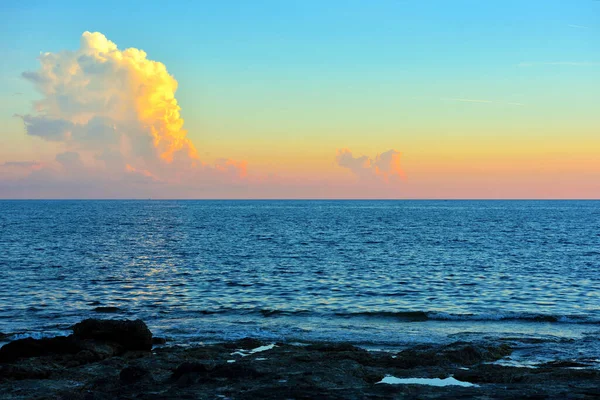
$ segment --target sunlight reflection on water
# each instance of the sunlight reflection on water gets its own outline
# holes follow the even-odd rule
[[[252,333],[268,338],[329,339],[343,338],[368,343],[401,343],[411,340],[428,341],[475,331],[482,335],[543,335],[579,338],[600,330],[600,252],[600,202],[592,201],[209,201],[0,201],[0,264],[3,274],[0,286],[0,332],[61,331],[82,318],[92,316],[142,318],[159,333],[172,337],[207,339],[229,338]],[[109,315],[94,310],[99,306],[114,310]]]

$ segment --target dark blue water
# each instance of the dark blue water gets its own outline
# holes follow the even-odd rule
[[[483,337],[543,337],[552,342],[577,343],[578,350],[593,358],[600,329],[600,201],[0,201],[0,332],[15,334],[56,334],[86,316],[143,318],[154,331],[177,342],[225,340],[248,335],[284,340],[345,340],[377,346]],[[112,314],[100,314],[97,307],[117,307]]]

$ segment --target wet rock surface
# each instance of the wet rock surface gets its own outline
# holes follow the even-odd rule
[[[167,343],[167,339],[166,338],[158,337],[153,337],[152,340],[152,345],[162,345]]]
[[[81,339],[90,339],[115,343],[119,344],[126,350],[150,350],[152,347],[152,334],[144,322],[140,320],[131,321],[127,320],[113,320],[87,319],[73,326],[74,335]]]
[[[73,327],[74,335],[38,339],[28,338],[12,341],[0,348],[0,363],[14,362],[21,359],[53,355],[58,356],[77,355],[71,359],[71,364],[76,361],[83,363],[105,359],[129,351],[151,351],[153,342],[152,334],[143,321],[86,319]]]
[[[108,399],[125,398],[148,399],[213,399],[218,398],[241,399],[437,399],[456,398],[497,399],[591,399],[600,396],[600,372],[565,360],[544,364],[536,369],[497,365],[492,362],[511,354],[511,348],[505,343],[474,343],[458,342],[448,345],[419,346],[398,352],[368,351],[346,343],[314,343],[306,345],[279,343],[272,347],[262,347],[271,344],[254,339],[195,347],[159,347],[149,352],[148,343],[153,338],[140,323],[94,321],[76,325],[74,336],[49,339],[21,339],[0,348],[0,399]],[[451,378],[477,385],[473,387],[378,384],[387,375],[403,378]],[[258,347],[266,350],[253,352]]]
[[[79,341],[72,335],[68,337],[61,337],[37,339],[27,338],[13,341],[0,348],[0,362],[8,362],[15,361],[21,358],[25,358],[42,356],[50,354],[74,354],[82,350]]]

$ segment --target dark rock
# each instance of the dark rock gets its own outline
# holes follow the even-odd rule
[[[236,349],[250,350],[261,346],[265,343],[255,338],[244,338],[234,342],[230,342],[225,344],[225,348]]]
[[[226,364],[221,364],[215,367],[210,376],[221,378],[238,379],[253,379],[265,376],[267,374],[259,371],[253,367],[249,365],[242,364],[236,363],[230,363]]]
[[[476,368],[468,370],[460,370],[456,372],[454,377],[458,380],[477,384],[484,383],[500,383],[504,384],[511,383],[522,383],[527,381],[535,371],[529,370],[528,372],[526,368],[510,367],[491,364],[482,364]]]
[[[565,369],[552,369],[552,376],[558,379],[563,380],[573,380],[590,379],[595,380],[600,382],[600,370],[587,369],[563,368]],[[543,369],[540,371],[544,371]]]
[[[4,366],[0,366],[0,380],[4,379],[13,380],[36,379],[47,379],[51,375],[51,371],[37,366],[6,365]]]
[[[443,349],[442,354],[444,356],[452,362],[462,365],[473,365],[485,361],[489,362],[498,360],[513,353],[509,345],[503,344],[499,346],[485,345],[479,345],[468,343],[458,342],[449,345]]]
[[[155,345],[161,345],[166,343],[167,341],[167,339],[166,338],[158,337],[153,337],[152,340],[152,344]]]
[[[79,365],[81,365],[97,361],[100,359],[102,359],[98,354],[86,349],[82,350],[75,355],[74,360],[77,361]]]
[[[376,383],[381,381],[385,376],[386,375],[381,375],[380,373],[370,372],[366,372],[363,377],[363,378],[367,383],[372,384],[376,384]]]
[[[378,363],[382,360],[375,360],[367,350],[357,347],[347,343],[324,343],[319,344],[306,345],[304,354],[299,354],[295,359],[298,361],[309,362],[314,361],[320,357],[329,360],[351,360],[363,365],[373,365]]]
[[[121,345],[117,343],[111,342],[103,342],[89,339],[87,340],[81,340],[79,341],[81,348],[88,351],[92,353],[97,360],[101,360],[118,355],[124,353],[126,349]]]
[[[583,395],[583,396],[587,396],[589,398],[596,398],[596,399],[600,398],[600,387],[595,387],[597,388],[592,388],[584,389],[577,392]]]
[[[84,339],[93,339],[97,341],[106,341],[116,343],[123,346],[124,350],[151,350],[152,346],[152,334],[145,324],[142,320],[110,320],[88,319],[77,324],[73,327],[74,333],[77,338]]]
[[[190,358],[202,360],[213,360],[219,357],[222,351],[226,351],[228,359],[232,350],[232,349],[228,347],[223,345],[222,348],[217,349],[210,347],[200,347],[188,349],[187,353],[190,357]]]
[[[439,363],[438,358],[438,352],[429,347],[423,349],[418,346],[417,347],[401,351],[397,354],[397,358],[392,360],[392,364],[403,369],[409,369],[419,367],[424,367],[437,365]]]
[[[19,359],[52,355],[75,355],[67,365],[74,366],[84,364],[108,358],[123,353],[126,349],[123,345],[113,342],[107,342],[90,339],[83,340],[73,335],[66,337],[62,336],[51,338],[34,339],[30,338],[16,340],[7,344],[0,349],[0,362],[13,362]]]
[[[71,335],[66,337],[62,336],[51,338],[46,338],[38,339],[28,338],[12,341],[0,348],[0,362],[12,362],[22,358],[37,357],[52,354],[74,354],[79,352],[81,348],[77,340]]]
[[[178,385],[183,386],[190,385],[198,382],[198,381],[206,379],[210,368],[205,364],[194,362],[186,362],[177,367],[171,376],[171,380],[176,382]]]
[[[206,374],[210,369],[206,364],[194,362],[185,362],[177,367],[173,373],[170,379],[177,380],[187,374]]]
[[[115,313],[121,311],[120,308],[112,306],[100,306],[102,307],[98,307],[94,308],[94,311],[100,313]]]
[[[323,355],[321,354],[316,354],[312,352],[300,352],[302,353],[292,355],[292,358],[294,362],[300,362],[305,363],[318,361],[323,359]]]
[[[314,344],[306,346],[306,350],[312,351],[327,352],[339,352],[366,351],[354,346],[348,343],[317,343],[319,344]]]
[[[551,400],[596,398],[599,394],[600,371],[589,368],[570,368],[571,363],[560,361],[536,368],[521,368],[486,363],[510,353],[510,349],[490,342],[456,343],[449,345],[420,345],[400,353],[394,358],[390,353],[364,350],[345,343],[299,346],[283,343],[261,357],[235,357],[230,354],[240,348],[252,349],[264,344],[254,339],[192,347],[184,346],[160,347],[153,352],[128,350],[124,345],[100,335],[89,338],[74,336],[56,341],[40,350],[41,341],[29,340],[28,352],[45,355],[41,357],[22,358],[23,343],[10,345],[8,354],[17,353],[19,362],[0,364],[0,397],[15,400],[40,399],[90,400],[131,399],[173,400],[231,398],[242,400],[309,399],[317,398],[336,399],[455,399],[547,399]],[[422,385],[395,385],[377,384],[386,374],[400,377],[441,378],[452,376],[461,381],[476,383],[479,387],[462,387],[452,386],[441,388]],[[74,349],[60,343],[73,341]],[[469,369],[463,368],[462,364],[469,364]],[[227,363],[233,357],[235,362]]]
[[[143,380],[147,378],[151,377],[150,372],[146,369],[141,367],[135,366],[129,366],[123,369],[122,369],[119,375],[119,379],[122,383],[129,384],[135,383]]]
[[[589,367],[589,364],[586,364],[579,362],[571,360],[555,360],[557,361],[553,361],[545,363],[539,366],[542,368],[564,368],[585,367]]]
[[[470,366],[483,362],[489,362],[498,360],[513,353],[511,347],[506,344],[497,345],[491,345],[472,343],[457,342],[449,345],[433,347],[427,346],[419,346],[398,353],[395,363],[398,366],[404,368],[410,368],[439,365],[449,365],[454,364]]]
[[[130,360],[138,359],[142,358],[147,357],[148,353],[147,351],[141,351],[137,350],[139,351],[127,351],[124,355],[123,353],[123,358]]]

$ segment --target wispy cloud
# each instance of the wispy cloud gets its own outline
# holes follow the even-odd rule
[[[474,103],[493,103],[493,101],[489,100],[475,99],[455,98],[443,98],[440,100],[449,101],[465,102]]]
[[[571,61],[556,61],[554,62],[522,62],[517,65],[520,67],[547,66],[600,66],[600,62],[593,62],[585,61],[587,62]]]
[[[588,28],[590,27],[581,25],[573,24],[568,24],[567,26],[572,28],[581,29],[590,29]]]
[[[496,104],[512,105],[519,106],[524,106],[525,104],[517,102],[507,102],[491,100],[481,99],[456,98],[442,98],[439,100],[446,101],[462,102],[471,103],[475,103]]]
[[[28,168],[37,167],[41,165],[39,162],[33,161],[8,161],[10,162],[5,162],[2,164],[0,164],[0,167],[7,167],[24,168]]]

